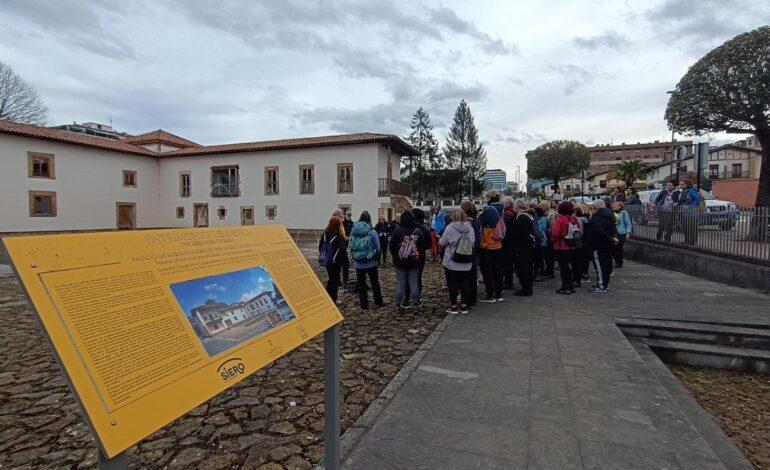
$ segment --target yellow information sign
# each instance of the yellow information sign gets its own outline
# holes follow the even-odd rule
[[[340,313],[287,231],[282,226],[255,226],[12,237],[3,239],[10,257],[107,457],[115,456],[138,441],[342,320]]]

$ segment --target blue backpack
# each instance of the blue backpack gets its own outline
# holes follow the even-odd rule
[[[324,242],[319,253],[318,262],[320,266],[327,267],[331,267],[333,264],[337,254],[334,249],[332,244],[337,237],[337,236],[332,237],[332,239],[327,241],[325,238],[327,236],[324,234]]]
[[[372,228],[365,222],[360,221],[355,223],[350,233],[349,246],[351,256],[354,261],[369,261],[374,259],[375,255],[370,236]]]

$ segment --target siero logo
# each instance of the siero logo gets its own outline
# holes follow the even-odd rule
[[[231,358],[222,363],[218,368],[217,371],[222,379],[225,382],[238,375],[244,374],[245,370],[245,366],[240,358]]]

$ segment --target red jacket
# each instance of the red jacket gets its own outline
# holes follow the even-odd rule
[[[564,240],[568,233],[569,223],[571,222],[576,225],[580,225],[577,219],[574,215],[570,216],[560,214],[555,218],[554,227],[552,233],[552,242],[554,250],[574,250],[574,247],[569,246]]]

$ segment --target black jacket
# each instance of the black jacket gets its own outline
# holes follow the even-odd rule
[[[342,223],[343,227],[345,231],[345,235],[350,238],[350,233],[354,224],[354,222],[351,218],[351,220],[345,219]]]
[[[420,250],[420,260],[421,262],[425,261],[426,257],[426,252],[430,247],[432,241],[429,224],[422,223],[417,225],[417,229],[421,231],[423,241],[422,246],[417,248]]]
[[[535,234],[534,230],[533,219],[531,215],[525,212],[519,212],[513,222],[513,243],[515,252],[517,256],[532,256],[535,246]]]
[[[346,248],[345,242],[342,236],[337,233],[330,233],[324,232],[320,238],[319,243],[319,254],[325,242],[329,241],[334,250],[334,257],[332,262],[337,265],[341,260],[339,254],[344,252]]]
[[[379,222],[375,225],[374,229],[380,238],[386,238],[390,236],[391,232],[391,225],[386,222]],[[380,248],[384,249],[387,247],[382,247]]]
[[[419,267],[419,260],[402,260],[399,256],[399,250],[404,237],[415,233],[419,234],[419,238],[416,243],[417,248],[420,253],[423,253],[426,243],[422,230],[416,227],[414,228],[404,228],[399,226],[393,233],[389,243],[389,247],[392,257],[394,266],[403,269],[411,269]]]
[[[589,220],[585,234],[588,239],[583,241],[590,249],[597,250],[613,248],[614,243],[612,239],[618,237],[617,228],[615,223],[614,214],[607,207],[598,209]]]

